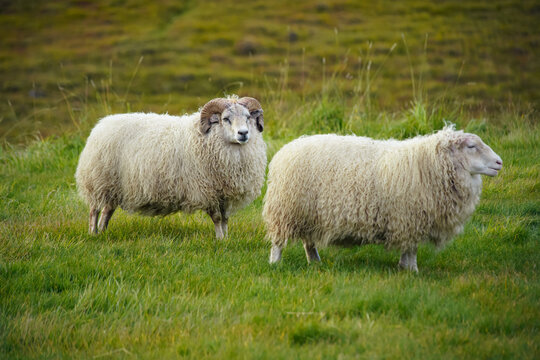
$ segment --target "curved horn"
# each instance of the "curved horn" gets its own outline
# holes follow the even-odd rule
[[[250,97],[244,97],[240,99],[237,102],[247,108],[250,113],[252,117],[254,117],[256,121],[256,125],[257,129],[261,132],[263,131],[264,125],[263,112],[262,107],[258,100],[254,98]]]
[[[262,107],[258,100],[254,98],[250,97],[243,97],[238,100],[238,103],[242,105],[247,108],[250,112],[257,110],[262,110]]]
[[[230,103],[227,99],[221,98],[216,98],[212,100],[205,104],[200,113],[200,128],[202,133],[205,134],[210,130],[212,124],[217,122],[212,122],[212,115],[217,114],[221,114],[223,111]]]

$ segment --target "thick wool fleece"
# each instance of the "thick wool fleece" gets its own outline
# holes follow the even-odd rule
[[[284,146],[274,157],[269,166],[268,187],[264,202],[263,217],[267,227],[269,237],[274,244],[284,246],[287,240],[301,238],[304,242],[315,246],[377,243],[403,250],[414,248],[420,243],[429,241],[441,247],[463,229],[464,224],[475,209],[481,190],[481,175],[472,175],[456,164],[467,159],[458,159],[452,149],[465,134],[448,127],[434,134],[401,141],[393,140],[379,141],[368,138],[353,136],[319,135],[299,138]]]
[[[139,113],[106,116],[94,127],[80,156],[76,177],[79,193],[91,208],[100,209],[107,205],[113,208],[118,206],[128,211],[152,215],[164,215],[178,211],[186,211],[219,209],[220,201],[226,200],[229,210],[233,212],[254,200],[259,194],[264,181],[266,162],[266,146],[259,131],[253,131],[250,141],[246,145],[232,144],[224,141],[220,133],[221,128],[216,127],[208,134],[199,133],[200,113],[178,116]]]

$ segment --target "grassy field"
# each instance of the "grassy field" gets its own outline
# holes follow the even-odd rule
[[[280,114],[291,114],[303,99],[319,92],[322,84],[332,78],[338,79],[343,101],[369,110],[402,111],[425,90],[432,102],[442,98],[481,117],[500,110],[500,104],[514,103],[525,109],[530,104],[536,106],[540,95],[540,44],[537,29],[540,8],[535,0],[510,1],[506,0],[464,2],[460,0],[446,0],[440,3],[426,0],[390,1],[329,0],[273,1],[186,1],[166,0],[150,3],[139,0],[117,1],[49,0],[0,1],[0,138],[13,143],[25,142],[36,137],[62,133],[75,127],[72,118],[87,116],[89,106],[97,110],[97,115],[132,110],[182,113],[200,106],[210,98],[228,93],[248,93],[267,102],[278,93]],[[411,70],[417,82],[411,84]]]
[[[425,1],[367,3],[347,0],[332,2],[230,2],[162,1],[159,6],[135,0],[111,1],[36,2],[1,2],[0,91],[0,330],[0,359],[37,358],[166,358],[347,359],[351,358],[486,359],[538,359],[540,355],[540,134],[537,104],[539,95],[538,35],[533,31],[539,9],[534,1],[475,2],[464,6],[454,0],[435,4]],[[106,234],[87,235],[87,208],[77,196],[74,177],[77,161],[91,127],[103,114],[137,110],[177,113],[194,110],[208,100],[225,92],[259,97],[265,111],[265,134],[269,159],[287,142],[303,134],[331,132],[400,139],[437,130],[450,120],[460,129],[478,134],[505,162],[499,177],[485,178],[482,199],[463,234],[441,252],[423,245],[418,252],[419,275],[398,271],[399,253],[376,246],[320,249],[322,263],[308,266],[301,244],[289,245],[279,266],[268,265],[269,247],[261,217],[262,197],[230,219],[230,238],[216,242],[211,220],[203,213],[149,218],[117,211]]]
[[[261,198],[232,218],[229,238],[221,242],[215,241],[212,222],[202,213],[155,218],[147,218],[120,212],[114,216],[108,233],[97,236],[87,235],[87,207],[77,198],[73,174],[85,138],[80,133],[32,143],[23,149],[4,149],[0,155],[0,199],[0,355],[7,358],[174,358],[182,356],[194,358],[472,358],[536,359],[539,355],[540,287],[537,268],[540,261],[540,133],[536,118],[509,112],[485,122],[461,120],[458,126],[478,133],[504,160],[504,168],[498,177],[485,179],[482,202],[462,235],[441,253],[426,245],[419,250],[420,275],[397,271],[398,254],[376,246],[347,249],[333,248],[321,249],[322,265],[307,265],[301,245],[289,245],[279,266],[268,265],[269,248],[261,218]],[[377,137],[429,131],[436,117],[418,118],[419,108],[402,114],[363,123],[363,133]],[[286,140],[267,137],[270,157]]]

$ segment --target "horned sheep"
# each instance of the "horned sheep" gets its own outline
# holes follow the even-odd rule
[[[331,244],[346,245],[374,243],[401,250],[400,267],[418,272],[416,259],[417,247],[420,243],[430,242],[440,247],[447,243],[461,231],[478,203],[482,184],[481,175],[495,176],[502,167],[502,159],[476,135],[455,130],[452,125],[435,133],[402,141],[392,140],[379,141],[364,137],[328,135],[318,135],[299,138],[286,145],[275,154],[269,166],[268,186],[264,201],[263,216],[272,245],[270,263],[278,262],[288,239],[302,239],[308,261],[320,261],[317,247]]]
[[[264,125],[262,107],[256,99],[248,97],[233,97],[212,99],[198,112],[189,115],[175,116],[146,113],[130,113],[104,117],[93,129],[81,154],[75,176],[79,192],[90,208],[89,230],[91,234],[105,230],[116,208],[148,215],[165,215],[180,211],[189,212],[200,210],[206,211],[214,223],[216,238],[222,238],[227,235],[227,224],[229,216],[255,199],[259,194],[264,181],[266,166],[266,145],[261,135]]]

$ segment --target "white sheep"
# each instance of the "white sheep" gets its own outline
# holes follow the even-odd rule
[[[478,203],[482,185],[481,174],[495,176],[502,167],[502,159],[476,135],[454,130],[452,125],[436,133],[401,141],[393,140],[379,141],[364,137],[328,135],[301,137],[286,145],[276,153],[269,166],[268,186],[264,201],[263,216],[272,245],[270,263],[278,262],[288,239],[302,239],[308,261],[320,261],[316,247],[332,244],[343,245],[376,243],[401,250],[400,267],[418,272],[416,256],[418,243],[429,242],[442,246],[463,230],[464,225]]]
[[[81,154],[75,176],[79,192],[90,208],[89,232],[94,233],[105,230],[114,211],[118,207],[130,212],[136,212],[148,215],[165,215],[180,211],[189,212],[196,210],[206,211],[214,222],[216,237],[221,238],[227,235],[227,222],[230,215],[255,199],[259,194],[264,181],[266,165],[266,146],[262,137],[263,125],[263,111],[259,102],[253,98],[228,97],[210,100],[198,113],[182,116],[136,113],[113,115],[102,118],[92,131]]]

